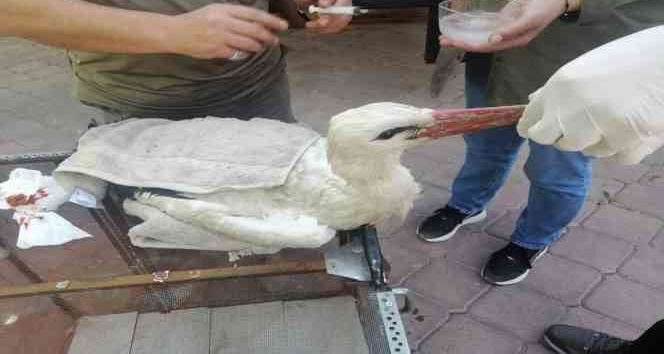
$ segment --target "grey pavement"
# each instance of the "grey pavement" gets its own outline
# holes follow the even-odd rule
[[[555,322],[589,326],[631,339],[664,315],[664,152],[658,152],[636,166],[621,166],[602,161],[596,161],[592,192],[582,212],[565,234],[539,262],[525,282],[512,287],[500,288],[489,286],[480,279],[479,270],[489,254],[506,243],[527,197],[528,183],[521,169],[526,151],[507,184],[491,204],[487,221],[463,229],[451,241],[433,245],[419,242],[413,234],[417,223],[430,212],[444,204],[449,196],[452,179],[463,161],[463,140],[451,136],[406,153],[404,160],[424,186],[424,193],[404,226],[384,238],[385,252],[393,267],[393,282],[413,288],[415,306],[405,317],[411,342],[420,353],[434,354],[505,353],[548,353],[538,342],[545,327]],[[348,108],[375,101],[394,101],[428,107],[459,107],[463,103],[462,69],[458,69],[440,96],[433,99],[429,93],[429,80],[434,68],[423,61],[424,23],[357,25],[340,35],[316,37],[300,33],[290,34],[285,41],[291,50],[288,57],[293,103],[297,118],[323,133],[331,116]],[[15,39],[0,39],[0,154],[70,150],[91,118],[98,113],[77,103],[71,98],[68,65],[63,51]]]

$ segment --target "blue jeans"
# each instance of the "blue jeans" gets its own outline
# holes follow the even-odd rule
[[[528,249],[541,249],[553,243],[558,239],[563,228],[569,224],[582,208],[591,180],[591,159],[580,153],[560,151],[551,146],[541,145],[530,141],[530,154],[524,168],[526,174],[531,183],[527,206],[518,219],[511,239],[513,243]],[[517,133],[515,126],[507,126],[464,135],[466,146],[465,161],[452,186],[452,197],[448,204],[466,213],[477,213],[484,209],[505,182],[516,159],[518,152],[524,141]],[[471,107],[483,107],[487,105],[487,86],[490,69],[490,55],[478,55],[474,54],[466,59],[466,106]]]

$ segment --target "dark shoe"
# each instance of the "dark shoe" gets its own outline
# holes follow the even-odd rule
[[[420,224],[417,230],[417,235],[423,240],[429,242],[441,242],[450,239],[458,230],[461,226],[478,222],[486,218],[486,211],[482,211],[471,215],[463,213],[457,209],[446,205],[445,207],[437,210]]]
[[[544,343],[550,349],[559,354],[628,354],[631,342],[600,332],[572,326],[562,325],[554,325],[549,327],[544,336]]]
[[[532,250],[521,247],[512,242],[502,249],[492,254],[489,260],[482,270],[481,275],[483,279],[492,284],[497,285],[509,285],[518,283],[525,279],[535,261],[541,257],[549,247],[539,250]]]

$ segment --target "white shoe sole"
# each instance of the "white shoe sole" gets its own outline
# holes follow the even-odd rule
[[[543,338],[547,348],[557,353],[558,354],[569,354],[564,351],[556,346],[545,334],[543,337]]]
[[[530,272],[530,269],[526,270],[524,273],[517,277],[506,281],[500,282],[491,281],[486,278],[484,274],[485,273],[486,265],[482,269],[480,274],[483,279],[488,282],[494,285],[500,286],[513,285],[518,283],[522,281],[527,277]],[[548,246],[544,251],[537,255],[531,263],[533,266],[542,256],[548,252]]]
[[[456,233],[462,226],[471,224],[479,222],[485,219],[487,215],[486,210],[483,211],[473,216],[469,217],[465,219],[450,232],[442,236],[435,238],[428,239],[426,238],[420,238],[427,242],[433,243],[446,241],[453,237]],[[419,225],[415,233],[420,234]]]

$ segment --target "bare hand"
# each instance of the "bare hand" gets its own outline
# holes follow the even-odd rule
[[[221,4],[212,4],[191,12],[173,17],[172,25],[169,32],[172,36],[166,39],[170,41],[171,52],[187,55],[198,58],[230,58],[237,51],[254,53],[263,51],[267,46],[279,44],[279,40],[275,33],[288,29],[288,23],[280,18],[248,6]]]
[[[306,27],[307,29],[321,33],[334,33],[339,32],[349,24],[352,18],[351,16],[337,15],[320,15],[316,20],[307,22]],[[352,6],[352,0],[318,0],[318,6],[322,7],[335,6]],[[299,1],[300,3],[307,2],[311,4],[315,4],[316,0],[309,1],[305,0],[303,1]]]
[[[525,46],[536,37],[552,22],[565,12],[566,8],[566,0],[521,0],[522,10],[516,11],[509,3],[503,11],[512,14],[517,14],[515,22],[500,29],[489,38],[489,42],[485,44],[471,44],[460,41],[454,40],[444,36],[440,36],[440,44],[444,46],[453,46],[471,52],[494,52],[512,48]]]

